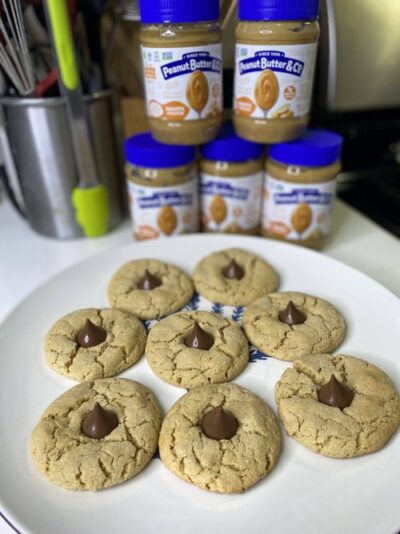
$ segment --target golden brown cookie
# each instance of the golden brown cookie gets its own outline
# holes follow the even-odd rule
[[[213,253],[201,260],[193,272],[193,278],[197,292],[213,302],[234,306],[246,306],[262,295],[275,291],[279,283],[279,277],[275,270],[265,261],[260,257],[254,254],[238,248],[232,248]],[[241,278],[229,277],[224,274],[233,260],[243,272]]]
[[[235,384],[220,384],[196,387],[177,401],[167,414],[161,428],[159,444],[161,460],[166,467],[179,477],[203,489],[220,493],[241,493],[265,477],[274,467],[279,457],[281,444],[280,432],[273,412],[262,399],[250,391]],[[236,419],[235,434],[228,439],[214,439],[205,434],[202,427],[203,417],[219,406]]]
[[[133,313],[141,319],[156,319],[177,311],[189,302],[193,294],[193,284],[189,276],[176,266],[152,259],[142,259],[126,263],[113,275],[108,288],[108,296],[111,306]],[[140,283],[147,271],[159,280],[159,285],[151,289],[142,289]]]
[[[68,314],[57,321],[50,329],[46,336],[44,348],[47,364],[57,372],[73,380],[84,381],[115,376],[136,363],[143,354],[147,335],[144,326],[138,318],[128,313],[114,309],[98,309],[90,308],[78,310]],[[86,324],[89,319],[90,325]],[[86,343],[84,338],[86,334]]]
[[[333,305],[323,299],[297,292],[281,292],[279,293],[271,293],[256,300],[245,310],[243,318],[243,327],[246,335],[250,342],[264,353],[282,360],[292,361],[302,356],[309,354],[334,351],[344,339],[346,331],[346,324],[343,317]],[[305,319],[302,323],[290,325],[280,320],[279,316],[287,307],[290,301],[305,315]]]
[[[156,399],[149,389],[134,381],[123,379],[103,379],[76,385],[52,402],[43,414],[31,437],[30,449],[33,460],[40,472],[55,484],[71,490],[97,490],[113,486],[134,477],[149,463],[156,449],[161,421],[160,411]],[[110,416],[114,417],[116,422],[104,431],[101,420],[97,422],[97,428],[92,426],[92,430],[103,430],[103,437],[97,438],[88,436],[83,429],[84,420],[92,411],[96,403]]]
[[[232,320],[216,314],[204,311],[191,312],[187,311],[178,313],[163,319],[150,330],[148,341],[146,345],[146,358],[152,370],[162,379],[169,383],[180,387],[189,388],[205,384],[227,382],[239,375],[248,365],[249,347],[247,340],[240,327]],[[194,329],[195,321],[211,338],[211,346],[205,350],[188,346],[186,341]]]
[[[381,449],[400,425],[400,397],[389,378],[381,369],[364,360],[345,355],[314,354],[294,361],[293,366],[285,371],[276,386],[275,394],[281,419],[289,435],[305,446],[318,453],[335,458],[349,458],[374,452]],[[350,389],[354,396],[348,405],[342,409],[319,401],[320,389],[331,381],[333,376],[340,385]],[[331,388],[328,400],[332,403],[335,399]]]

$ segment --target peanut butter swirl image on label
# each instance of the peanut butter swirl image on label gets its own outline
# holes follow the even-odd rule
[[[220,196],[215,196],[211,202],[209,210],[212,217],[216,224],[221,224],[226,218],[228,213],[228,209],[225,200]]]
[[[294,229],[298,234],[302,234],[310,225],[312,221],[312,210],[310,206],[306,203],[302,203],[297,206],[292,215],[291,220],[292,225]]]
[[[276,76],[272,70],[267,69],[259,75],[255,85],[254,94],[255,100],[257,104],[265,114],[274,106],[277,101],[279,97],[279,85],[278,80]]]
[[[204,109],[208,101],[209,97],[209,88],[207,79],[201,70],[197,70],[191,74],[187,83],[186,90],[186,97],[189,104],[194,110],[198,112],[200,119],[201,113]]]
[[[167,235],[171,235],[175,230],[177,226],[177,216],[174,209],[170,206],[165,206],[160,209],[157,220],[159,228],[163,233]]]

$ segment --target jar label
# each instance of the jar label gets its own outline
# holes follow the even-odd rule
[[[310,112],[317,43],[296,45],[272,45],[268,46],[236,44],[236,53],[234,103],[234,113],[249,117],[260,118],[284,119],[305,116]]]
[[[147,116],[159,119],[173,121],[186,121],[213,117],[222,114],[222,53],[221,44],[176,48],[156,48],[142,46],[147,108]]]
[[[290,183],[276,179],[266,173],[264,184],[264,200],[262,220],[262,229],[281,238],[301,240],[316,239],[328,235],[330,227],[331,212],[335,196],[336,180],[318,183]]]
[[[198,211],[198,193],[197,180],[194,179],[186,183],[168,187],[151,187],[135,183],[127,179],[130,210],[135,236],[139,239],[148,239],[198,231],[199,216]]]
[[[233,178],[219,177],[205,173],[201,173],[200,184],[200,195],[201,215],[203,226],[209,230],[238,232],[251,229],[260,224],[261,214],[262,188],[263,174],[261,171],[251,175]]]

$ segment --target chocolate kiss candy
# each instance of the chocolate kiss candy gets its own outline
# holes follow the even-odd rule
[[[223,269],[223,274],[226,278],[240,280],[244,277],[245,273],[244,269],[239,265],[236,263],[234,259],[232,259],[228,266]]]
[[[204,434],[208,437],[215,440],[230,439],[236,434],[239,424],[237,420],[232,414],[221,407],[218,407],[213,409],[205,415],[203,417],[201,423],[201,427]]]
[[[203,330],[199,324],[195,320],[193,329],[191,332],[184,340],[185,345],[191,348],[206,350],[210,349],[214,343],[214,339],[212,335]]]
[[[86,436],[99,439],[104,437],[111,433],[113,429],[117,427],[119,423],[118,419],[115,413],[102,408],[99,403],[96,403],[92,411],[87,414],[83,420],[81,429]]]
[[[283,311],[279,313],[279,320],[285,323],[290,326],[304,323],[307,317],[303,312],[294,305],[293,301],[290,300],[287,306]]]
[[[105,340],[107,336],[107,332],[103,328],[98,326],[94,324],[87,318],[84,326],[78,333],[76,339],[79,346],[84,348],[91,347],[95,346],[101,343]]]
[[[338,381],[334,375],[332,375],[330,381],[322,386],[318,391],[318,400],[322,403],[335,407],[339,407],[341,409],[350,406],[351,403],[354,397],[354,393],[349,387],[342,383]]]
[[[138,281],[138,285],[136,286],[140,289],[145,290],[151,290],[161,285],[162,281],[157,277],[151,273],[146,269],[144,274],[142,278]]]

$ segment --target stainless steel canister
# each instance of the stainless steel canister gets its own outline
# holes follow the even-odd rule
[[[24,210],[31,225],[38,232],[47,236],[62,238],[83,237],[83,233],[75,218],[75,214],[71,201],[72,190],[78,185],[78,179],[68,121],[65,100],[61,98],[38,99],[2,98],[0,102],[4,110],[7,133],[12,152],[24,203]],[[89,109],[90,123],[96,160],[100,181],[107,187],[110,211],[109,229],[114,226],[123,219],[123,208],[122,195],[124,190],[123,169],[114,118],[113,91],[104,91],[85,97],[85,101]]]

